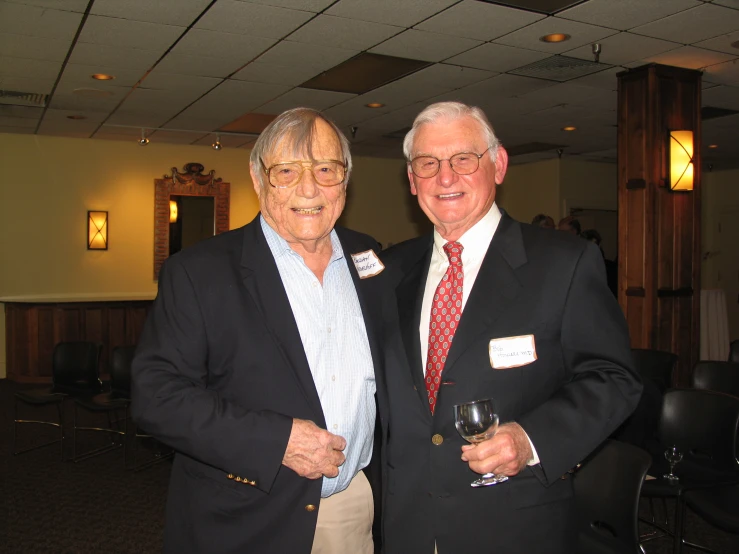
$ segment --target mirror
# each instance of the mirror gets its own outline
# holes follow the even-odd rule
[[[203,174],[204,166],[198,163],[187,163],[181,173],[173,166],[171,175],[164,175],[164,179],[155,179],[155,216],[154,279],[157,280],[161,265],[168,256],[207,237],[229,231],[230,197],[230,183],[223,182],[221,178],[215,178],[215,170],[211,170],[208,174]]]

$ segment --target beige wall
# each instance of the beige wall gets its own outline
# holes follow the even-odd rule
[[[582,161],[570,158],[562,158],[560,168],[560,197],[561,201],[560,216],[565,217],[571,208],[583,208],[613,210],[617,210],[617,165],[613,164]]]
[[[560,209],[560,180],[559,173],[560,161],[555,159],[521,165],[509,166],[506,176],[502,185],[498,187],[497,198],[498,205],[505,210],[514,218],[520,221],[529,223],[538,214],[543,213],[551,216],[557,222]]]

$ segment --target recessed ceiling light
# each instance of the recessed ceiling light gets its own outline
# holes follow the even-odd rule
[[[73,120],[82,120],[86,119],[86,116],[80,115],[68,115],[67,118]]]
[[[566,126],[561,129],[564,131],[575,131],[576,129],[576,127],[574,126]]]
[[[73,93],[82,96],[93,98],[105,98],[113,95],[113,91],[109,90],[105,90],[90,88],[76,88],[78,89],[73,89]]]
[[[104,81],[111,80],[115,79],[115,76],[107,74],[97,73],[91,75],[91,78],[98,80]]]
[[[379,108],[384,107],[384,104],[382,103],[377,102],[374,102],[366,104],[366,107],[371,108]]]
[[[708,144],[708,148],[713,149],[719,148],[717,144],[710,144],[709,146]]]
[[[557,43],[567,41],[572,37],[570,35],[562,33],[554,33],[546,35],[540,37],[539,40],[543,42],[552,43]]]

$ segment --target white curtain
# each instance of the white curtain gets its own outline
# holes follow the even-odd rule
[[[709,360],[724,361],[728,359],[730,342],[729,335],[726,297],[724,290],[720,289],[701,290],[700,307],[700,360]]]

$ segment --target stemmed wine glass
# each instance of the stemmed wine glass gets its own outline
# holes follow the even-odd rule
[[[676,483],[679,481],[679,477],[674,474],[674,467],[683,459],[683,454],[677,446],[673,445],[665,451],[664,455],[670,467],[670,473],[662,476],[671,483]]]
[[[495,399],[489,398],[465,403],[454,406],[455,425],[462,438],[471,443],[476,444],[493,437],[498,430],[499,418],[497,411]],[[471,483],[472,487],[488,486],[509,480],[507,476],[497,476],[492,473],[486,473]]]

